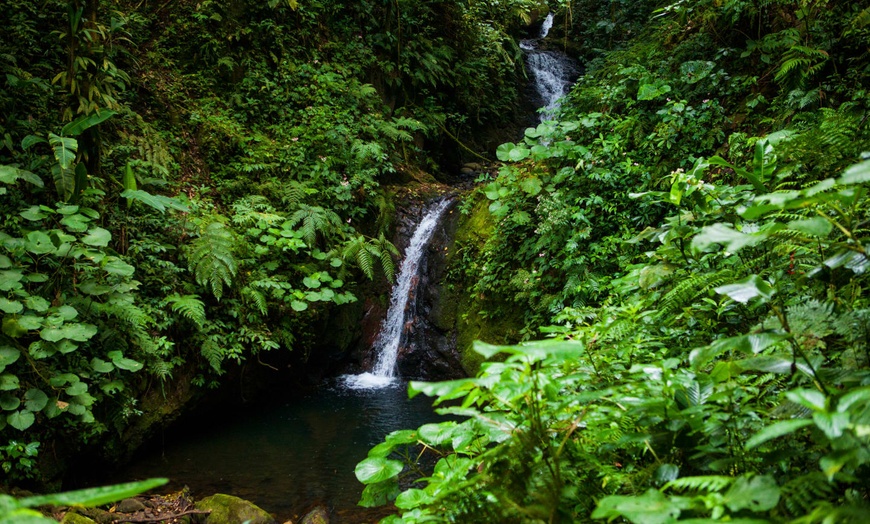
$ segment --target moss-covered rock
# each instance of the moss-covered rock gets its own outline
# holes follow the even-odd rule
[[[433,308],[431,321],[443,329],[452,329],[456,335],[456,348],[460,356],[461,364],[466,374],[475,375],[484,358],[472,350],[475,339],[497,344],[517,342],[520,338],[520,330],[524,324],[522,312],[499,307],[498,299],[472,293],[473,282],[469,281],[467,274],[472,268],[466,266],[480,263],[478,257],[495,232],[495,222],[488,209],[489,201],[479,196],[468,213],[459,217],[453,240],[447,249],[446,270],[447,277],[441,285],[438,307]],[[491,313],[497,310],[501,313],[495,315]]]
[[[61,521],[62,524],[96,524],[96,521],[92,519],[71,511],[66,513]]]
[[[251,524],[271,524],[276,522],[269,513],[250,502],[234,496],[223,494],[216,494],[199,501],[195,506],[197,510],[212,512],[203,520],[204,524],[241,524],[247,521]]]

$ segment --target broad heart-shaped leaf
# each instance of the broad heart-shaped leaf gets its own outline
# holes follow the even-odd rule
[[[106,229],[99,227],[95,227],[90,229],[88,234],[81,239],[83,243],[91,246],[100,247],[107,247],[109,242],[111,239],[111,233]]]
[[[91,366],[93,370],[99,373],[108,373],[114,370],[115,366],[111,363],[95,357],[90,361]]]
[[[404,467],[402,462],[382,457],[370,457],[358,463],[355,469],[355,474],[358,480],[365,484],[370,484],[384,481],[398,475],[402,471]]]
[[[671,524],[676,522],[681,510],[671,501],[656,489],[650,489],[639,497],[621,496],[612,496],[604,497],[598,504],[591,516],[594,519],[607,519],[612,520],[621,515],[634,524]]]
[[[144,366],[139,362],[124,357],[121,351],[110,351],[107,355],[112,360],[112,364],[118,368],[121,369],[134,372],[139,371]]]
[[[531,152],[528,148],[521,146],[517,146],[509,151],[508,155],[509,161],[517,162],[525,159],[529,156]]]
[[[775,480],[767,475],[762,476],[741,477],[736,480],[724,496],[724,502],[732,512],[736,512],[746,508],[756,512],[769,510],[776,506],[780,497],[780,490]]]
[[[395,501],[396,507],[403,509],[411,509],[421,505],[429,504],[434,501],[434,496],[421,489],[411,488],[399,494]]]
[[[35,417],[33,413],[29,411],[16,411],[16,412],[9,414],[6,419],[9,425],[16,429],[23,431],[29,428],[35,421]]]
[[[717,293],[726,295],[736,301],[744,304],[753,298],[758,297],[762,297],[765,301],[770,299],[776,291],[757,275],[753,275],[734,283],[721,286],[714,289]]]
[[[510,160],[509,152],[515,148],[516,148],[516,144],[509,142],[508,143],[504,143],[498,146],[496,153],[498,160],[505,162]]]
[[[638,90],[637,99],[643,101],[648,100],[652,100],[662,95],[671,91],[671,87],[669,85],[656,83],[657,84],[642,84]]]
[[[291,307],[294,311],[299,312],[300,312],[304,311],[308,309],[308,303],[303,301],[298,300],[294,300],[292,301],[291,302]]]
[[[63,339],[68,339],[80,342],[85,342],[94,336],[97,332],[97,327],[91,324],[77,323],[70,323],[57,327],[47,327],[40,331],[40,337],[44,340],[51,342],[57,342]]]
[[[790,420],[780,421],[766,427],[747,440],[745,444],[745,449],[750,450],[768,441],[784,435],[790,434],[799,429],[813,424],[813,421],[808,419]]]
[[[80,506],[91,507],[105,504],[134,496],[153,488],[166,484],[169,480],[165,478],[153,478],[142,481],[126,483],[103,487],[85,489],[61,493],[23,498],[18,501],[24,507],[34,507],[47,505],[64,506]]]
[[[3,373],[5,374],[0,374],[0,391],[9,391],[14,390],[19,388],[19,381],[18,376],[7,373]]]
[[[105,259],[102,265],[102,269],[108,273],[121,276],[131,276],[134,274],[135,270],[134,266],[128,264],[117,257],[111,256]]]
[[[24,306],[19,302],[14,300],[10,300],[4,297],[0,297],[0,311],[9,314],[15,314],[19,313],[23,310]]]
[[[92,114],[82,116],[65,125],[62,129],[61,134],[68,137],[80,135],[83,131],[100,123],[117,114],[116,112],[104,109]]]
[[[48,396],[41,390],[37,388],[30,388],[25,394],[25,406],[28,411],[37,412],[45,408],[48,402]]]
[[[20,357],[20,352],[18,349],[8,346],[0,347],[0,372],[7,366],[17,361]]]
[[[541,181],[539,178],[532,176],[524,178],[520,182],[520,186],[522,190],[531,196],[537,196],[541,191],[543,186]]]
[[[55,253],[57,250],[50,237],[42,231],[36,230],[27,234],[25,248],[31,253],[39,255],[50,253]]]
[[[3,410],[8,411],[16,410],[21,404],[21,400],[17,396],[10,393],[6,393],[0,396],[0,406]]]

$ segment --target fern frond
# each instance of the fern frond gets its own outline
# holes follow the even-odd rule
[[[304,204],[300,204],[298,209],[285,224],[291,228],[301,224],[300,231],[302,231],[303,239],[309,247],[314,247],[317,239],[317,235],[320,234],[327,238],[340,231],[341,223],[341,219],[336,213],[318,206],[311,206]]]
[[[166,298],[164,302],[169,305],[173,312],[179,313],[185,318],[196,324],[198,329],[202,329],[206,321],[205,304],[200,300],[198,295],[180,295],[176,294]]]
[[[202,355],[216,373],[221,374],[222,372],[221,365],[223,361],[224,352],[220,344],[212,337],[208,337],[203,342],[200,351]]]
[[[708,492],[719,492],[730,486],[734,479],[733,477],[723,476],[693,476],[675,479],[667,483],[662,489],[672,489],[676,491],[684,491],[688,490]]]
[[[794,478],[783,485],[781,489],[782,504],[792,516],[800,516],[811,512],[822,502],[830,501],[834,491],[833,487],[822,472],[818,471]]]
[[[237,263],[233,254],[236,242],[234,234],[220,222],[215,221],[210,223],[204,230],[199,238],[194,241],[188,255],[189,268],[194,272],[196,282],[209,289],[218,301],[222,298],[224,286],[231,287],[233,280],[237,273]]]
[[[677,311],[695,299],[710,292],[714,288],[719,286],[725,283],[734,277],[734,272],[729,269],[725,269],[710,273],[696,273],[681,281],[677,284],[662,298],[659,310],[660,315],[667,315]]]
[[[268,314],[267,305],[267,301],[265,295],[258,290],[247,286],[242,290],[242,294],[251,300],[259,312],[264,316]]]

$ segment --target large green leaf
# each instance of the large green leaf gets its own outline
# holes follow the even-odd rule
[[[124,357],[121,351],[109,351],[107,355],[112,361],[112,364],[118,368],[121,369],[134,372],[141,370],[143,366],[143,364],[134,360]]]
[[[732,284],[725,285],[715,288],[716,292],[727,296],[736,301],[744,304],[753,298],[760,297],[766,301],[772,297],[775,291],[769,284],[756,275],[752,275]]]
[[[645,494],[636,497],[624,496],[612,496],[604,497],[598,504],[591,517],[595,519],[607,519],[612,520],[620,516],[624,517],[634,524],[671,524],[676,522],[681,512],[677,506],[661,493],[654,489],[649,489]]]
[[[91,507],[105,504],[134,496],[150,489],[166,484],[169,479],[161,478],[153,478],[147,480],[102,487],[85,489],[55,494],[37,496],[20,499],[20,505],[27,507],[34,507],[47,505],[64,506],[80,506]]]
[[[120,194],[129,201],[138,201],[161,212],[165,212],[166,209],[169,208],[184,212],[189,212],[189,208],[175,198],[162,195],[155,195],[143,190],[127,189]]]
[[[106,229],[99,227],[94,227],[89,230],[89,233],[82,238],[82,242],[88,245],[96,247],[107,247],[109,242],[111,239],[111,233]]]
[[[742,477],[738,478],[726,493],[723,501],[731,511],[736,512],[746,508],[756,512],[766,511],[775,507],[779,501],[780,495],[780,490],[776,482],[771,476],[764,475],[762,476]]]
[[[84,115],[66,124],[62,129],[61,134],[67,137],[77,136],[87,129],[101,123],[116,114],[114,111],[104,109],[89,115]]]
[[[48,402],[48,396],[41,390],[37,388],[30,388],[25,394],[25,406],[28,411],[37,412],[45,408]]]
[[[402,471],[404,467],[402,462],[382,457],[370,457],[358,463],[355,469],[355,474],[358,480],[365,484],[370,484],[384,481],[396,476]]]
[[[17,411],[8,415],[6,419],[9,425],[16,429],[23,431],[32,426],[35,421],[35,417],[33,413],[25,410],[26,411]]]
[[[61,200],[69,200],[73,195],[75,187],[75,174],[72,166],[75,160],[78,145],[75,139],[67,137],[61,137],[49,132],[49,142],[54,152],[55,159],[57,163],[53,168],[53,172],[57,193]]]
[[[808,419],[790,420],[780,421],[766,427],[747,440],[744,447],[748,450],[752,449],[770,440],[786,435],[790,434],[799,429],[813,424],[813,421]]]

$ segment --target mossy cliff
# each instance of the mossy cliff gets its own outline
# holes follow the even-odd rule
[[[448,234],[449,240],[442,249],[443,259],[442,276],[435,285],[434,295],[438,297],[431,309],[429,321],[443,331],[452,333],[456,351],[459,356],[462,369],[466,375],[474,375],[484,359],[471,348],[475,339],[495,344],[518,342],[523,324],[522,312],[497,307],[498,299],[476,291],[474,276],[478,265],[486,262],[482,255],[495,230],[495,222],[488,210],[488,202],[479,195],[470,195],[474,200],[462,204],[444,219],[444,227]]]

